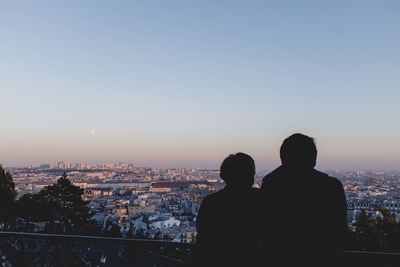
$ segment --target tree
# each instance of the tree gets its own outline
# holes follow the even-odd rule
[[[55,216],[54,211],[53,213],[54,208],[48,200],[40,193],[36,194],[31,194],[29,193],[24,195],[16,201],[16,215],[27,220],[36,222],[41,221],[50,221],[54,220]]]
[[[56,221],[60,222],[64,224],[64,232],[72,223],[74,231],[80,233],[85,232],[87,228],[91,225],[89,222],[90,212],[86,202],[82,198],[84,190],[72,184],[65,173],[57,181],[55,184],[45,187],[37,194],[26,194],[19,199],[17,205],[18,215],[24,218],[34,221],[48,221],[52,223]]]
[[[0,221],[4,221],[8,219],[11,215],[12,214],[15,201],[15,199],[17,195],[15,188],[15,184],[12,177],[11,173],[7,171],[0,165]]]
[[[355,243],[358,248],[364,250],[376,250],[379,246],[379,245],[376,238],[376,228],[375,221],[371,218],[368,215],[365,210],[361,210],[361,214],[357,217],[356,221],[353,226],[354,227],[355,239]]]
[[[395,216],[388,210],[382,208],[378,210],[381,213],[374,219],[369,217],[365,210],[362,210],[360,216],[357,217],[356,221],[353,225],[353,231],[348,233],[348,243],[350,249],[377,251],[397,252],[400,251],[400,223],[396,221]]]
[[[106,234],[107,235],[111,237],[121,237],[121,230],[117,223],[113,222],[109,230]]]
[[[55,220],[62,221],[69,221],[74,225],[76,229],[82,228],[88,220],[91,215],[87,206],[87,202],[83,200],[84,190],[72,184],[65,173],[57,180],[55,184],[48,186],[41,190],[39,194],[39,200],[40,200],[47,205]]]
[[[376,237],[379,243],[380,248],[385,251],[391,251],[400,249],[398,246],[399,242],[398,241],[400,237],[399,232],[400,224],[396,221],[395,217],[389,210],[385,209],[378,209],[383,216],[378,216],[375,221],[376,229]]]

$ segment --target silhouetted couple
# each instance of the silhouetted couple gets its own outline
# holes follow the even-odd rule
[[[209,195],[205,198],[200,208],[197,219],[197,229],[198,233],[196,245],[190,265],[197,266],[338,266],[346,227],[346,202],[342,184],[336,179],[314,169],[317,156],[317,151],[313,138],[300,134],[295,134],[284,140],[280,150],[280,154],[282,165],[266,176],[263,180],[261,190],[253,188],[255,169],[254,160],[248,155],[241,153],[228,156],[221,165],[220,175],[227,185],[224,189]]]

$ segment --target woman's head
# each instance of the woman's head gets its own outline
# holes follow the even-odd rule
[[[236,185],[247,186],[251,187],[254,182],[255,169],[255,165],[254,161],[251,156],[244,153],[239,152],[239,153],[229,155],[222,163],[220,169],[220,177],[224,180],[227,185]]]

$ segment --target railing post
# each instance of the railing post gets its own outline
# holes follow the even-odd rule
[[[64,261],[63,256],[62,241],[59,239],[55,241],[55,266],[59,266],[62,267],[64,266]]]
[[[127,244],[126,246],[127,260],[126,267],[135,266],[136,256],[136,249],[133,243],[129,243],[131,244]]]

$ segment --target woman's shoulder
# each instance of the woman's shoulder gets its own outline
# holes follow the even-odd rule
[[[225,197],[226,193],[224,189],[222,189],[218,191],[213,193],[208,194],[204,199],[203,202],[205,201],[208,202],[212,202],[219,201],[219,199],[221,199]]]

